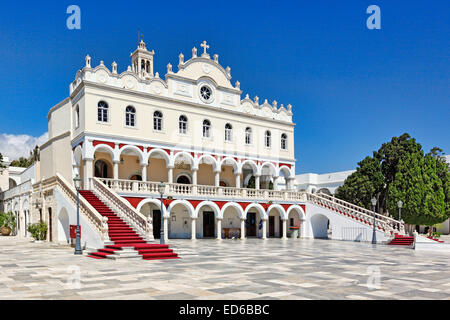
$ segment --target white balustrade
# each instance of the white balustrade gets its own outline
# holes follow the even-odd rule
[[[212,198],[213,197],[234,199],[238,198],[267,201],[282,201],[311,202],[315,204],[332,210],[339,214],[368,225],[373,224],[373,212],[361,207],[326,194],[313,194],[302,191],[286,190],[270,190],[227,187],[221,187],[205,185],[197,185],[170,183],[166,183],[166,189],[165,195],[174,197],[179,196],[195,196]],[[127,193],[150,194],[159,195],[158,187],[159,182],[125,180],[103,179],[96,178],[109,188],[120,193]],[[399,225],[399,221],[376,213],[376,224],[380,230],[384,230],[386,233],[392,231],[394,227]]]

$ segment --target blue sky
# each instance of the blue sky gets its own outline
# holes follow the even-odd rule
[[[297,167],[297,173],[312,172],[321,173],[351,169],[363,158],[393,136],[408,132],[422,144],[425,150],[438,146],[450,153],[449,125],[450,113],[449,84],[450,30],[448,1],[276,1],[231,1],[217,2],[167,1],[161,4],[156,1],[45,1],[36,3],[2,2],[0,13],[0,69],[3,74],[0,78],[0,139],[6,140],[6,134],[38,137],[47,131],[46,117],[48,109],[69,95],[69,85],[79,68],[83,67],[85,54],[90,53],[95,66],[103,59],[108,68],[115,59],[121,73],[130,63],[129,55],[137,46],[137,29],[141,29],[148,47],[155,50],[155,70],[164,75],[168,61],[176,67],[180,51],[190,58],[192,47],[207,39],[211,54],[218,53],[222,65],[231,67],[232,81],[239,80],[244,94],[293,105]],[[81,7],[81,30],[67,30],[66,25],[66,9],[71,3]],[[367,30],[366,25],[366,7],[376,3],[381,9],[381,30]]]

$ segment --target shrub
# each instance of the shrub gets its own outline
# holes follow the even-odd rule
[[[2,212],[0,212],[0,227],[6,227],[12,230],[13,231],[15,230],[16,222],[16,218],[14,214],[15,213],[10,212],[6,213]]]
[[[31,234],[34,239],[39,240],[45,240],[46,238],[48,228],[46,223],[42,221],[41,222],[29,225],[28,228],[28,230]]]

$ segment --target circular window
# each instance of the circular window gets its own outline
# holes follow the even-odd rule
[[[204,85],[200,87],[200,91],[199,92],[200,96],[203,101],[208,103],[212,102],[213,98],[212,100],[213,93],[212,89],[208,86],[206,85]]]

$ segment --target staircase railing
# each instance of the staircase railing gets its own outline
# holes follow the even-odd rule
[[[101,197],[101,199],[106,201],[108,205],[135,228],[135,230],[149,240],[153,239],[153,235],[152,220],[150,214],[148,218],[131,206],[131,204],[113,191],[102,181],[95,177],[90,179],[90,185],[93,191],[98,193]]]
[[[82,197],[79,197],[79,210],[80,214],[87,218],[87,220],[93,228],[95,230],[99,233],[103,241],[109,241],[107,217],[103,217],[89,202]],[[56,175],[50,178],[44,180],[33,185],[33,189],[37,192],[34,194],[39,194],[38,190],[44,193],[48,190],[53,189],[57,187],[62,191],[68,201],[69,200],[76,208],[77,200],[77,194],[76,189],[65,180],[60,174],[56,173]]]
[[[320,206],[329,208],[338,213],[356,220],[365,224],[372,225],[374,212],[326,194],[315,194],[307,193],[307,200]],[[375,213],[375,222],[378,229],[383,230],[386,234],[390,234],[392,230],[393,231],[398,231],[395,226],[400,226],[400,230],[404,229],[403,223],[399,221],[386,216]]]

